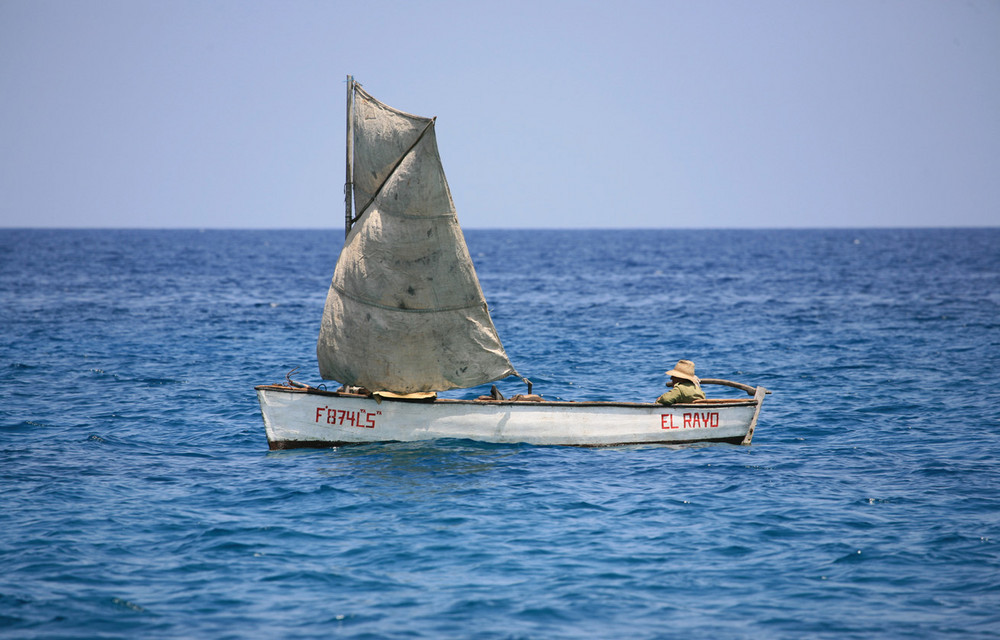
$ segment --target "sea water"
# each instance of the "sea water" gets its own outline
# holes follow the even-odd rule
[[[752,445],[650,446],[601,449],[494,445],[461,440],[269,452],[253,385],[293,379],[320,385],[314,347],[326,292],[342,238],[337,231],[261,231],[7,230],[0,236],[0,637],[20,638],[997,638],[1000,627],[1000,230],[672,231],[467,231],[467,240],[498,330],[515,367],[546,398],[652,400],[664,390],[665,374],[681,357],[695,360],[697,373],[770,388]],[[513,377],[497,385],[507,396],[527,389]],[[732,389],[709,388],[710,395],[732,397]],[[451,396],[479,396],[489,385]]]

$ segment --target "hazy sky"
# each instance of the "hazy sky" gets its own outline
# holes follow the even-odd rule
[[[0,226],[86,227],[342,228],[346,75],[351,73],[375,96],[400,110],[437,118],[438,142],[460,219],[464,227],[812,227],[1000,225],[1000,2],[995,0],[675,1],[297,1],[0,0]]]

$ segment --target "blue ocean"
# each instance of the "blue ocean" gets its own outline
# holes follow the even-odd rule
[[[487,444],[464,440],[366,445],[333,449],[269,451],[253,386],[292,378],[318,386],[315,346],[324,299],[342,239],[341,231],[5,230],[0,238],[0,638],[462,638],[485,639],[830,638],[1000,638],[1000,229],[673,231],[468,230],[465,235],[497,328],[514,365],[546,398],[652,400],[666,389],[664,372],[684,357],[694,361],[700,374],[769,388],[752,445],[642,446],[598,449]],[[527,389],[514,377],[497,385],[507,396]],[[474,398],[488,386],[450,394]]]

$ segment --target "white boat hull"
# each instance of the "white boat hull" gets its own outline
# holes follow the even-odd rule
[[[276,385],[256,386],[270,449],[311,447],[316,448],[375,442],[412,441],[454,438],[496,443],[526,443],[538,445],[603,446],[635,444],[679,444],[699,442],[724,442],[749,445],[766,389],[757,386],[753,399],[707,401],[669,406],[642,403],[485,401],[438,399],[430,401],[416,401],[371,397]]]

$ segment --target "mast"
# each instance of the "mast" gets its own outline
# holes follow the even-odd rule
[[[347,106],[346,110],[347,116],[346,139],[346,180],[344,189],[345,195],[345,239],[351,230],[353,214],[352,207],[353,181],[353,120],[354,80],[352,75],[347,75]]]

